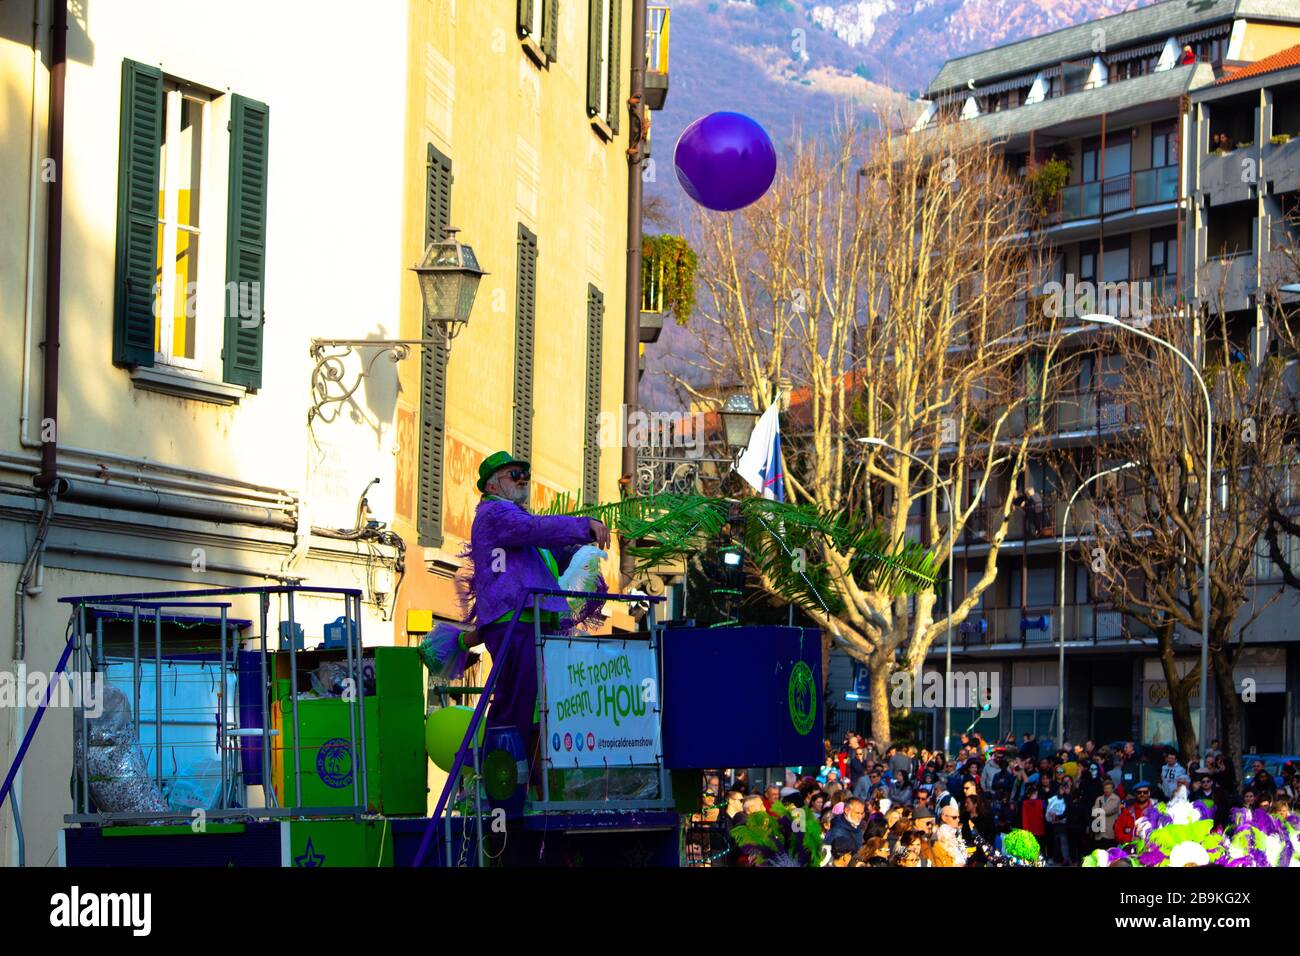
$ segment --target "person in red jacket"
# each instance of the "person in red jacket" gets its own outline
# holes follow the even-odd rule
[[[1142,781],[1135,785],[1133,799],[1122,808],[1114,826],[1114,834],[1117,844],[1122,845],[1131,842],[1134,838],[1134,831],[1137,820],[1143,815],[1150,804],[1151,789],[1149,783]]]
[[[1026,796],[1021,805],[1021,828],[1033,834],[1041,840],[1045,834],[1044,807],[1043,802],[1039,797],[1037,784],[1030,784],[1026,790]]]

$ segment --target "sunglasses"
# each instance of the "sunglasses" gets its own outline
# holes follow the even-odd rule
[[[526,480],[530,480],[530,472],[525,470],[517,469],[511,469],[506,472],[507,477],[514,481]]]

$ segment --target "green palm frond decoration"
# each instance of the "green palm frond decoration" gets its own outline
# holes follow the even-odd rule
[[[743,546],[750,557],[785,599],[835,615],[844,609],[825,557],[828,548],[847,559],[851,577],[861,588],[904,596],[932,589],[939,581],[938,564],[932,554],[917,542],[892,541],[884,531],[854,519],[849,513],[826,513],[812,504],[790,504],[757,497],[726,499],[666,492],[644,496],[632,496],[614,503],[579,505],[572,495],[562,494],[543,513],[594,517],[636,544],[628,547],[640,570],[699,552],[720,534],[726,525],[743,529]]]

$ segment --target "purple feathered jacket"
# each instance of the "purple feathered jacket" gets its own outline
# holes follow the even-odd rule
[[[527,587],[555,588],[558,584],[537,549],[547,548],[555,558],[560,572],[564,571],[575,549],[593,541],[589,519],[565,516],[534,516],[510,501],[488,498],[479,503],[472,526],[468,555],[472,564],[472,577],[462,589],[468,623],[478,627],[486,626],[505,613],[513,612]],[[569,610],[565,598],[552,596],[541,599],[543,610],[565,614]]]

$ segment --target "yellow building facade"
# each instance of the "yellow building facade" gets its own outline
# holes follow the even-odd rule
[[[536,505],[564,492],[605,500],[618,496],[619,452],[590,440],[592,418],[619,413],[623,389],[628,173],[626,104],[632,35],[630,0],[389,0],[365,9],[332,2],[312,9],[242,0],[216,5],[180,0],[71,5],[67,27],[62,162],[50,163],[52,30],[60,0],[15,0],[0,5],[0,163],[10,172],[0,185],[0,671],[52,672],[65,644],[68,610],[59,597],[298,582],[360,590],[365,644],[410,644],[407,618],[459,618],[453,579],[474,512],[478,461],[501,448],[531,459]],[[20,792],[27,865],[51,861],[70,800],[71,712],[50,709],[23,764]],[[426,320],[413,265],[451,227],[486,269],[468,322],[445,349],[439,328]],[[58,413],[47,417],[43,401],[51,182],[61,185]],[[9,768],[32,711],[0,706],[0,767]],[[339,607],[303,600],[296,611],[310,648]],[[57,436],[57,499],[35,486],[45,442]],[[0,812],[0,862],[19,861],[12,814]],[[253,600],[236,599],[230,616],[256,621]]]
[[[398,488],[397,527],[416,545],[433,580],[431,598],[436,617],[458,614],[451,582],[478,503],[477,464],[493,451],[505,449],[532,462],[534,505],[544,505],[562,493],[610,500],[618,496],[619,448],[603,449],[593,476],[583,474],[587,389],[595,388],[599,411],[618,416],[623,388],[623,310],[626,270],[628,163],[625,106],[631,33],[630,4],[616,0],[480,4],[457,0],[417,0],[410,5],[405,172],[404,249],[414,262],[429,235],[426,202],[441,180],[437,167],[450,170],[448,221],[485,269],[470,323],[452,342],[445,364],[446,428],[430,435],[421,391],[430,383],[429,359],[402,364],[398,430],[414,439],[402,443],[401,473],[416,476],[433,440],[443,442],[441,488],[406,481]],[[422,308],[414,281],[403,286],[403,337],[420,337]],[[592,42],[601,42],[600,103],[592,103]],[[521,368],[531,363],[532,393],[520,395]],[[599,314],[599,358],[588,353],[597,318]],[[534,15],[534,30],[522,38],[528,11]],[[415,609],[425,597],[413,589],[407,596]]]

